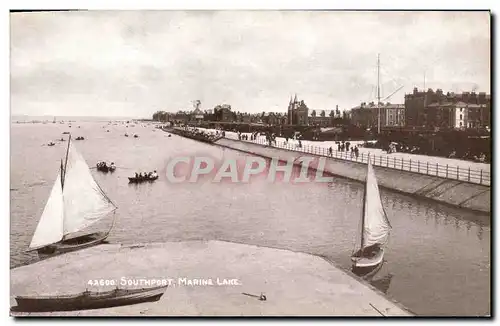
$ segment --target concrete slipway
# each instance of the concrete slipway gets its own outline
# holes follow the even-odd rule
[[[15,316],[37,315],[58,316],[251,316],[412,316],[408,311],[353,275],[338,268],[320,257],[307,254],[275,249],[217,241],[190,241],[126,246],[118,244],[106,244],[59,256],[11,270],[11,306],[16,306],[15,295],[41,295],[74,294],[86,289],[97,291],[110,290],[113,286],[103,287],[88,285],[89,280],[116,280],[119,284],[123,277],[127,280],[150,279],[174,279],[159,301],[119,307],[71,312],[30,313],[10,312]],[[179,279],[212,279],[212,285],[191,286],[179,283]],[[217,277],[221,283],[222,279],[237,279],[238,285],[217,285]],[[262,301],[242,293],[258,295],[264,293],[268,300]]]

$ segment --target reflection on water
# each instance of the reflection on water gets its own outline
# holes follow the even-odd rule
[[[381,264],[368,268],[354,268],[353,266],[352,272],[363,279],[368,282],[377,289],[383,293],[387,294],[394,274],[392,274],[383,268],[386,263],[384,260]]]
[[[380,291],[386,294],[388,292],[393,276],[393,274],[389,274],[379,278],[371,279],[370,284],[376,288]]]
[[[283,184],[270,184],[262,180],[255,180],[248,184],[216,184],[208,182],[200,184],[170,184],[163,178],[165,162],[174,155],[202,153],[217,157],[246,157],[243,153],[204,144],[159,132],[152,132],[151,127],[141,129],[139,139],[124,137],[126,126],[109,126],[109,134],[99,124],[82,123],[79,131],[86,139],[76,145],[91,167],[100,160],[114,161],[118,168],[114,174],[93,174],[107,194],[118,206],[116,225],[109,238],[110,243],[127,243],[195,240],[221,240],[293,250],[326,257],[347,270],[351,268],[350,256],[359,232],[362,207],[363,184],[338,178],[331,184],[312,183],[299,185]],[[386,261],[371,281],[373,286],[386,285],[385,292],[418,314],[433,315],[484,315],[490,312],[490,216],[470,212],[382,190],[381,195],[392,229],[385,256]],[[11,192],[11,267],[38,260],[36,255],[25,253],[57,173],[60,157],[64,155],[64,146],[41,147],[40,144],[59,137],[66,127],[58,125],[13,125],[11,131],[11,189],[19,189]],[[150,171],[159,170],[160,179],[151,184],[129,185],[127,178],[137,171]]]

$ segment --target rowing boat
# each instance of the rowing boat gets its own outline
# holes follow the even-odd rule
[[[145,302],[158,301],[164,293],[167,287],[166,285],[157,287],[136,289],[121,289],[117,288],[113,290],[101,292],[87,291],[76,294],[63,295],[31,296],[15,296],[18,306],[12,309],[19,311],[33,312],[48,311],[66,311],[79,310],[96,309],[110,307],[127,305]]]

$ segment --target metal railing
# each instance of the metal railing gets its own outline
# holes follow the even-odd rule
[[[299,148],[297,144],[292,144],[281,141],[272,142],[272,147],[280,148],[300,152],[350,161],[367,164],[370,157],[373,166],[377,166],[429,175],[449,179],[490,186],[491,184],[491,176],[489,171],[482,170],[476,170],[468,168],[461,168],[457,166],[453,166],[408,159],[385,156],[379,156],[372,154],[360,153],[356,156],[354,152],[332,150],[331,155],[328,148],[309,145],[303,145]],[[255,143],[267,146],[269,146],[269,142],[261,138],[254,140],[240,140],[242,141]],[[238,138],[231,135],[226,135],[227,138],[232,138],[238,141]]]

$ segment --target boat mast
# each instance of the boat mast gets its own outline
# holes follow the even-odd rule
[[[380,54],[378,54],[377,67],[377,97],[378,103],[377,102],[378,111],[378,134],[380,134],[380,126],[381,122],[380,120],[381,116],[380,109],[380,70]]]
[[[69,150],[71,139],[71,135],[70,133],[68,140],[68,145],[67,149],[65,162],[64,169],[64,174],[61,179],[62,184],[62,188],[64,188],[64,183],[65,177],[67,166]]]
[[[366,202],[367,186],[368,172],[368,168],[367,170],[367,174],[365,178],[365,182],[363,198],[363,205],[361,227],[361,250],[363,250],[364,246],[364,230],[365,218]],[[369,160],[368,164],[370,164],[370,156],[368,156],[368,160]]]
[[[63,187],[63,177],[64,177],[63,175],[64,171],[63,164],[63,160],[61,159],[60,171],[61,179],[61,190]]]

